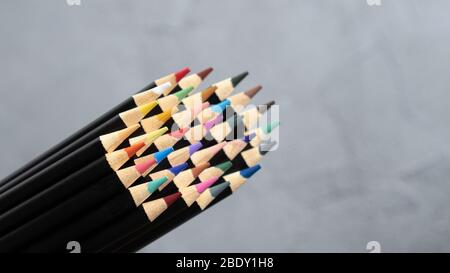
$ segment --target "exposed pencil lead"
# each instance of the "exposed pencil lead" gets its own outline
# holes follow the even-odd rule
[[[159,95],[163,94],[166,90],[172,86],[173,85],[169,82],[166,82],[162,84],[151,89],[150,90],[154,93]]]
[[[256,86],[244,92],[249,98],[253,98],[262,88],[261,84]]]
[[[270,101],[264,104],[257,106],[258,111],[262,114],[266,112],[274,105],[275,105],[275,101],[273,100],[271,101]]]
[[[261,167],[258,163],[258,165],[253,166],[246,169],[244,169],[240,171],[240,175],[247,179],[249,178],[255,173],[262,168]]]
[[[206,168],[210,167],[210,163],[208,162],[201,164],[196,167],[192,168],[191,171],[192,174],[195,178],[199,176],[199,174],[205,170]]]
[[[198,143],[195,143],[189,146],[189,155],[191,155],[198,151],[203,145],[201,142],[196,142]]]
[[[153,141],[168,131],[168,127],[164,127],[146,134],[145,137],[145,144],[149,144],[153,143]]]
[[[224,111],[225,110],[227,106],[229,106],[231,102],[229,101],[231,100],[226,99],[225,100],[221,102],[210,107],[212,111],[217,112],[215,113],[220,113]]]
[[[172,173],[172,174],[176,176],[177,175],[182,171],[186,169],[189,165],[189,164],[185,162],[186,163],[183,163],[179,165],[173,167],[168,170]]]
[[[198,193],[202,193],[204,191],[212,185],[218,180],[218,177],[213,177],[205,181],[195,185],[196,189]]]
[[[146,160],[143,162],[139,163],[135,165],[136,170],[141,174],[143,174],[151,167],[155,164],[156,164],[156,160],[153,158]]]
[[[145,145],[145,143],[141,141],[124,149],[127,154],[129,158],[133,157],[137,152],[138,151]]]
[[[269,134],[276,128],[280,125],[280,121],[275,121],[273,122],[272,122],[263,127],[262,127],[261,131],[262,130],[264,134]]]
[[[179,192],[172,194],[168,196],[164,197],[163,198],[167,206],[168,207],[176,201],[181,195],[181,193]]]
[[[153,221],[160,215],[173,203],[181,196],[181,193],[177,192],[177,193],[161,198],[151,201],[142,204],[143,209],[144,209],[147,216],[150,221]]]
[[[181,139],[184,135],[189,129],[189,127],[185,128],[181,128],[177,130],[170,133],[171,136],[177,138]]]
[[[249,143],[256,135],[256,133],[252,132],[254,133],[252,133],[248,135],[244,136],[243,141],[247,143]]]
[[[232,77],[231,81],[233,86],[235,87],[236,86],[248,75],[248,72],[246,71],[236,76]]]
[[[225,173],[226,171],[232,167],[232,162],[228,161],[221,163],[215,166],[216,167],[220,169]]]
[[[221,183],[210,188],[210,192],[212,197],[214,198],[216,197],[228,187],[229,187],[230,183],[231,182],[226,181],[226,182]]]
[[[213,68],[211,67],[209,67],[197,73],[197,74],[203,81],[213,70]]]
[[[152,181],[148,182],[147,187],[147,189],[149,193],[153,193],[163,184],[168,180],[168,177],[164,176],[164,177],[159,178]]]
[[[201,92],[202,101],[205,101],[216,91],[218,87],[216,86],[211,86],[207,88]]]
[[[180,101],[184,98],[189,95],[189,94],[194,88],[195,87],[191,86],[187,88],[185,88],[179,91],[174,94]]]
[[[172,108],[171,110],[165,111],[155,116],[159,120],[163,122],[165,122],[171,117],[172,113]]]
[[[186,67],[177,72],[175,74],[176,81],[179,82],[184,76],[190,72],[190,68],[188,67]]]
[[[143,105],[138,108],[140,112],[141,112],[143,116],[147,115],[157,104],[158,106],[158,102],[156,101],[154,101]]]
[[[165,159],[168,155],[174,151],[173,147],[170,147],[168,148],[158,152],[154,153],[153,157],[154,157],[157,163],[158,163]]]
[[[136,143],[128,147],[109,153],[106,154],[105,157],[110,167],[115,171],[119,170],[123,165],[140,150],[145,144],[143,141]]]
[[[203,125],[206,130],[209,131],[211,128],[220,123],[223,121],[223,115],[221,114],[219,115],[215,118],[209,121],[208,121]]]

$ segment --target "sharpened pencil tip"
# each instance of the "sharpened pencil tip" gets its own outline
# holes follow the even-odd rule
[[[173,109],[170,110],[166,111],[165,111],[155,116],[159,121],[164,123],[165,122],[172,116],[172,111]]]
[[[184,135],[189,129],[189,127],[185,127],[187,128],[181,128],[178,130],[174,131],[170,133],[171,136],[177,138],[177,139],[181,139]]]
[[[213,68],[211,67],[209,67],[197,73],[197,74],[203,81],[213,70]]]
[[[159,178],[149,182],[147,185],[147,189],[149,193],[153,193],[163,184],[168,180],[168,177],[164,176],[164,177]]]
[[[275,101],[273,100],[271,101],[270,101],[264,104],[257,106],[258,110],[260,114],[263,114],[267,111],[271,109],[270,108],[274,105],[275,105]]]
[[[196,142],[198,143],[195,143],[189,146],[189,154],[191,155],[195,153],[197,151],[202,148],[203,144],[200,142]]]
[[[148,144],[150,144],[159,137],[168,131],[168,127],[164,127],[146,134],[145,142]]]
[[[231,161],[228,161],[221,163],[215,166],[216,167],[220,169],[225,173],[226,171],[232,167],[232,163]]]
[[[169,82],[166,82],[162,84],[151,89],[152,92],[158,95],[159,95],[163,94],[166,90],[172,86],[173,85]]]
[[[206,163],[203,163],[198,166],[191,169],[191,172],[194,178],[198,177],[202,171],[203,172],[206,168],[210,167],[210,163],[208,162],[204,162]]]
[[[136,170],[141,174],[145,173],[148,169],[156,163],[156,160],[153,158],[150,159],[145,161],[146,162],[139,163],[135,165]]]
[[[185,162],[186,163],[183,163],[179,165],[173,167],[169,169],[170,172],[176,176],[177,175],[182,171],[186,169],[189,165],[189,164]]]
[[[249,178],[255,173],[262,168],[261,167],[258,163],[258,165],[253,166],[246,169],[241,170],[240,173],[241,176],[248,179]]]
[[[218,177],[213,177],[201,183],[195,185],[196,189],[198,193],[202,193],[204,191],[212,185],[218,180]]]
[[[174,203],[181,195],[181,193],[179,192],[172,194],[168,196],[164,197],[163,198],[167,206],[168,207]]]
[[[213,127],[218,124],[222,122],[223,120],[223,115],[221,114],[219,115],[215,118],[209,121],[208,121],[204,124],[204,128],[208,131]]]
[[[251,133],[251,134],[244,136],[243,141],[247,143],[249,143],[256,135],[256,133]]]
[[[262,130],[264,134],[269,134],[276,128],[280,125],[280,121],[275,121],[273,122],[272,122],[263,127]]]
[[[249,98],[253,98],[262,88],[262,87],[263,86],[260,85],[256,86],[244,92]]]
[[[249,74],[248,71],[246,71],[238,75],[231,78],[231,80],[233,87],[235,87]]]
[[[221,102],[210,107],[213,112],[219,113],[223,112],[226,108],[228,106],[231,104],[230,100],[226,99],[225,100]]]
[[[139,110],[143,116],[147,115],[152,109],[158,105],[158,101],[155,101],[139,106]]]
[[[153,156],[158,163],[165,159],[170,153],[174,151],[173,147],[170,147],[156,153],[155,152]]]
[[[130,158],[134,156],[141,148],[145,146],[145,143],[143,141],[139,141],[139,142],[128,147],[124,149],[127,154],[128,158]]]
[[[207,88],[202,91],[201,92],[202,101],[206,101],[218,88],[217,86],[211,86]]]
[[[184,68],[179,71],[175,73],[176,82],[179,82],[184,76],[190,72],[190,68],[188,67],[186,67]]]
[[[176,96],[178,99],[180,101],[191,93],[194,88],[193,86],[189,86],[189,87],[183,89],[175,93],[174,96]]]
[[[216,197],[228,187],[230,186],[230,182],[226,181],[226,182],[221,183],[210,188],[210,192],[212,197],[214,198]]]

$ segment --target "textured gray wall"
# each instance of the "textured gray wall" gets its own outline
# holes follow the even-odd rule
[[[239,90],[261,83],[265,88],[255,101],[264,102],[274,97],[281,106],[281,146],[263,162],[263,170],[234,196],[149,246],[144,251],[365,251],[367,241],[379,240],[383,251],[450,251],[450,181],[450,112],[449,49],[450,35],[449,1],[384,1],[381,7],[369,7],[364,0],[292,1],[171,1],[81,0],[81,7],[69,7],[64,0],[42,1],[2,1],[0,12],[0,133],[0,176],[4,176],[154,79],[187,64],[195,71],[210,65],[216,69],[208,84],[247,69],[252,73]]]

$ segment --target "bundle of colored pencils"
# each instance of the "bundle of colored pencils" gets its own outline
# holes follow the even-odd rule
[[[266,114],[275,101],[256,106],[249,106],[252,99],[260,90],[262,86],[256,86],[235,95],[231,95],[236,86],[247,76],[247,72],[218,82],[198,92],[193,92],[212,71],[211,67],[189,76],[190,69],[186,68],[152,82],[140,91],[9,176],[0,181],[0,252],[68,252],[67,247],[75,241],[81,248],[81,252],[135,252],[233,193],[261,168],[259,164],[262,158],[276,143],[270,140],[271,131],[279,125],[278,121],[262,122],[262,116]]]

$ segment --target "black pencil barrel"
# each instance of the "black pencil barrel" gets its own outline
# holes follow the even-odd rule
[[[134,106],[134,101],[132,98],[128,98],[118,105],[114,107],[87,125],[77,131],[59,143],[29,162],[0,181],[0,193],[10,187],[2,188],[5,186],[12,180],[33,166],[37,164],[63,148],[73,142],[85,135],[89,132],[93,130],[120,113],[126,111]],[[138,92],[139,93],[152,88],[156,87],[156,82],[152,82]]]
[[[111,221],[129,211],[135,210],[136,208],[134,201],[129,192],[123,192],[103,205],[78,219],[71,221],[62,228],[38,241],[25,249],[24,252],[66,252],[66,243],[73,240],[78,241],[91,232],[104,225],[106,225]]]
[[[95,139],[73,152],[64,158],[57,161],[26,179],[12,189],[4,193],[0,194],[0,213],[5,211],[34,193],[38,191],[38,186],[43,183],[50,185],[60,180],[91,162],[102,156],[105,153],[103,148],[99,139]]]
[[[64,201],[64,199],[71,196],[94,181],[106,176],[111,175],[113,172],[105,158],[101,157],[95,161],[41,192],[28,199],[0,216],[0,235],[3,235],[13,229],[36,216],[40,213],[50,208],[59,202]]]
[[[142,227],[139,232],[134,233],[134,238],[131,236],[125,240],[121,241],[123,245],[118,244],[113,248],[108,249],[108,251],[113,252],[135,252],[141,249],[147,245],[151,243],[183,224],[187,221],[200,214],[202,211],[195,202],[189,209],[184,210],[177,214],[172,217],[163,224],[156,227],[146,226]],[[227,188],[227,189],[217,196],[206,209],[208,209],[219,202],[232,194],[231,188]]]
[[[110,248],[111,248],[117,244],[121,244],[120,242],[124,240],[126,241],[128,237],[133,235],[135,233],[139,233],[141,229],[145,227],[149,230],[155,229],[161,225],[165,225],[167,221],[187,208],[186,204],[181,197],[177,200],[165,211],[157,218],[153,222],[149,221],[147,216],[144,212],[145,220],[138,225],[131,225],[125,226],[120,223],[116,223],[104,230],[100,236],[104,237],[103,241],[95,248],[95,252],[110,252]],[[143,212],[142,205],[138,209]],[[97,233],[94,237],[98,237]],[[116,235],[120,234],[120,236]]]
[[[70,153],[78,149],[87,143],[104,134],[110,133],[121,129],[126,128],[119,116],[117,116],[104,123],[87,133],[87,134],[76,140],[29,169],[10,182],[19,185],[2,194],[1,199],[2,199],[1,212],[12,207],[25,198],[27,198],[50,186],[53,181],[39,180],[39,183],[33,183],[30,185],[23,180],[43,169],[60,159],[65,157]],[[15,202],[7,202],[3,200],[4,198],[3,194],[12,195],[17,196],[14,199]],[[22,190],[27,187],[27,190]],[[19,191],[17,187],[19,187]]]
[[[0,252],[9,251],[13,251],[42,236],[56,228],[62,226],[72,219],[79,216],[87,211],[91,208],[97,206],[106,200],[125,190],[125,188],[116,176],[107,176],[82,191],[71,198],[61,203],[55,207],[17,229],[0,238]]]
[[[81,240],[80,243],[82,247],[84,252],[98,252],[107,245],[112,242],[117,240],[121,236],[128,231],[132,231],[140,227],[149,222],[148,218],[142,206],[140,206],[125,216],[121,217],[120,221],[116,221],[110,225],[100,229],[92,232],[92,236],[88,236],[87,238]]]

